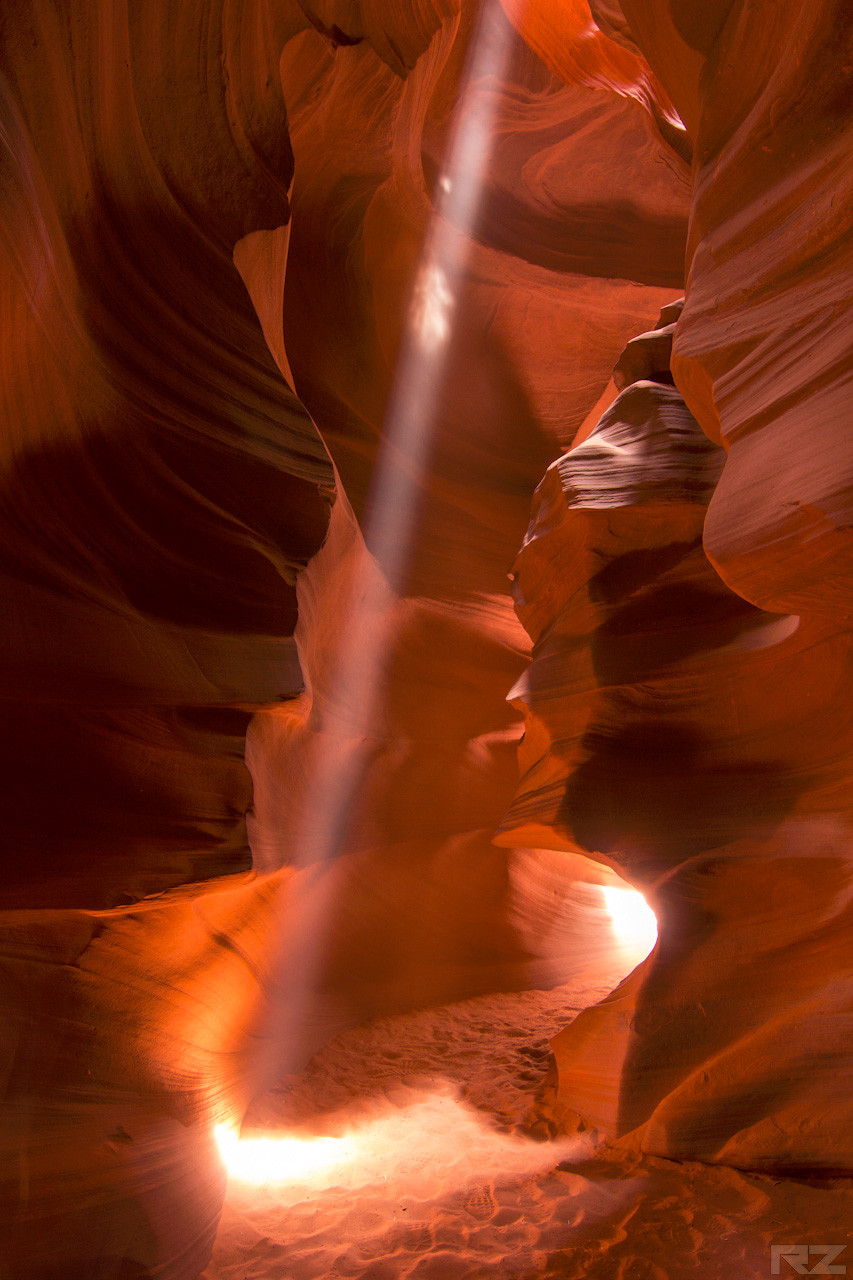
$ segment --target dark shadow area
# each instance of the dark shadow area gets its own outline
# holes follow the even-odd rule
[[[13,1280],[155,1280],[154,1275],[147,1266],[125,1257],[113,1257],[103,1256],[94,1261],[86,1258],[76,1259],[72,1258],[55,1265],[38,1266],[34,1269],[27,1268]],[[0,1272],[0,1280],[6,1280],[5,1273]]]
[[[297,621],[295,575],[324,542],[332,471],[314,425],[272,359],[247,292],[226,250],[177,202],[124,205],[113,186],[94,179],[86,217],[69,218],[64,230],[79,289],[69,363],[82,369],[73,402],[50,424],[56,389],[48,378],[35,405],[47,422],[43,433],[29,423],[0,477],[0,577],[12,666],[0,712],[1,820],[10,850],[0,898],[2,908],[111,908],[181,885],[251,869],[244,822],[252,787],[242,759],[250,707],[299,692],[298,659],[286,645]]]
[[[659,547],[628,551],[610,561],[589,580],[588,589],[591,601],[612,605],[646,585],[652,580],[680,564],[688,555],[702,547],[701,536],[687,542],[675,542]]]
[[[529,205],[504,193],[492,195],[486,203],[476,237],[485,244],[547,270],[601,277],[605,268],[613,278],[626,278],[648,286],[683,288],[683,266],[679,262],[678,249],[683,254],[686,248],[686,227],[680,218],[653,218],[631,201],[614,199],[605,204],[576,207],[562,211],[562,220],[531,216]]]
[[[720,761],[715,746],[694,727],[651,718],[645,724],[593,728],[584,735],[582,746],[586,759],[569,778],[559,817],[582,847],[611,855],[632,872],[645,875],[745,837],[771,831],[807,783],[776,762]]]
[[[252,862],[246,842],[245,813],[251,801],[251,781],[242,759],[249,712],[222,708],[116,709],[0,703],[0,768],[5,782],[0,794],[0,822],[15,856],[7,860],[0,892],[0,909],[73,908],[103,909],[132,902],[174,886],[249,870]]]
[[[653,586],[615,612],[596,630],[592,644],[594,670],[601,687],[640,682],[693,656],[709,652],[735,642],[751,624],[758,625],[768,616],[733,593],[710,590],[695,583],[674,581]]]

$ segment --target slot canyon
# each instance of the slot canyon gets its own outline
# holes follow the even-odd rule
[[[853,290],[853,11],[848,0],[5,0],[0,8],[2,477],[0,523],[4,873],[0,882],[0,1280],[758,1280],[775,1275],[853,1273],[853,697],[853,453],[850,295]]]

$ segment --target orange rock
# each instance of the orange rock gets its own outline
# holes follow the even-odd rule
[[[560,1082],[551,1110],[658,1155],[768,1169],[847,1169],[851,1166],[849,1060],[842,1046],[850,1017],[844,979],[850,926],[847,781],[853,760],[853,720],[842,692],[851,644],[849,632],[819,619],[763,613],[727,590],[701,550],[703,516],[726,456],[704,436],[667,380],[665,329],[641,337],[618,365],[662,378],[629,383],[586,440],[553,464],[537,492],[530,530],[516,565],[516,607],[535,643],[532,664],[513,691],[526,716],[521,783],[500,838],[580,851],[616,869],[645,894],[658,916],[659,940],[651,956],[604,1002],[586,1011],[553,1042]]]

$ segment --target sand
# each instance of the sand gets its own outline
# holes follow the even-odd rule
[[[610,988],[573,984],[553,990],[495,995],[369,1023],[338,1035],[302,1072],[262,1099],[246,1127],[240,1150],[250,1163],[258,1151],[249,1144],[265,1134],[273,1179],[257,1185],[232,1175],[213,1256],[203,1280],[480,1280],[490,1275],[515,1280],[537,1277],[603,1280],[754,1280],[797,1273],[784,1258],[771,1259],[772,1244],[847,1244],[853,1219],[853,1182],[837,1179],[818,1185],[696,1164],[670,1162],[596,1145],[590,1133],[545,1143],[526,1136],[531,1100],[548,1067],[548,1038]],[[831,1263],[853,1269],[853,1245]],[[290,1134],[290,1146],[268,1142]],[[806,1265],[820,1267],[819,1252]]]

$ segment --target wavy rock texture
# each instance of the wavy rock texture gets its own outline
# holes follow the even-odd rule
[[[526,661],[527,640],[512,613],[506,578],[540,467],[573,434],[607,377],[616,346],[653,299],[670,296],[679,274],[681,166],[635,101],[562,85],[512,36],[506,86],[487,81],[477,91],[495,111],[494,148],[469,264],[455,291],[453,344],[434,423],[429,466],[421,481],[412,557],[403,590],[391,590],[384,609],[393,616],[383,709],[378,710],[360,810],[340,851],[353,858],[344,944],[331,963],[352,981],[363,972],[362,1009],[375,1009],[378,1001],[456,993],[519,982],[521,957],[539,953],[535,935],[517,934],[505,922],[519,910],[520,855],[497,852],[490,839],[514,787],[519,720],[504,696]],[[285,48],[281,66],[297,173],[281,342],[272,347],[320,429],[356,517],[364,516],[376,448],[383,435],[393,372],[418,254],[430,219],[471,26],[471,15],[444,30],[403,83],[364,45],[332,49],[311,31]],[[307,787],[297,763],[317,740],[342,743],[357,732],[336,700],[334,642],[328,623],[348,577],[379,573],[365,558],[361,530],[336,510],[335,533],[305,579],[299,637],[312,700],[257,718],[250,734],[255,791],[252,845],[268,867],[300,857],[292,832]],[[591,162],[615,129],[635,145],[629,155],[643,193],[638,222],[629,221],[611,168]],[[243,268],[251,291],[275,274],[275,244],[256,241],[252,263]],[[317,343],[305,315],[335,343]],[[399,886],[396,910],[385,910],[391,883]]]
[[[560,1081],[547,1103],[558,1129],[583,1121],[659,1155],[757,1168],[842,1170],[851,1168],[850,1007],[845,977],[851,924],[848,781],[853,760],[853,723],[843,691],[851,637],[834,622],[765,613],[728,591],[702,548],[703,519],[726,457],[689,414],[669,375],[670,324],[631,343],[617,365],[616,380],[628,384],[588,439],[553,464],[537,492],[530,529],[516,566],[517,609],[535,642],[533,662],[513,692],[527,715],[520,790],[506,820],[504,839],[582,850],[610,865],[645,892],[659,919],[659,941],[651,956],[606,1001],[586,1011],[553,1041]]]
[[[849,643],[849,451],[840,429],[850,384],[850,328],[846,304],[851,269],[849,132],[851,27],[843,5],[758,5],[728,1],[699,7],[676,0],[593,0],[600,29],[625,48],[641,49],[696,143],[685,306],[679,318],[629,344],[616,368],[613,390],[625,389],[579,446],[552,466],[539,490],[517,577],[519,613],[536,642],[533,664],[515,690],[527,709],[522,784],[506,823],[506,837],[586,851],[621,868],[656,904],[662,930],[656,953],[610,999],[582,1016],[555,1044],[560,1076],[554,1104],[565,1127],[570,1108],[614,1134],[636,1133],[646,1151],[760,1167],[851,1168],[849,945],[850,724],[843,690]],[[566,27],[575,11],[568,0],[527,21]],[[714,455],[698,428],[727,452]]]
[[[344,1025],[370,1014],[573,974],[602,952],[572,876],[614,884],[616,870],[653,889],[664,932],[653,961],[609,1002],[576,1022],[557,1050],[575,1104],[617,1132],[642,1128],[647,1149],[740,1163],[850,1167],[845,962],[850,728],[846,708],[845,452],[830,433],[844,385],[841,303],[847,175],[838,125],[848,70],[840,0],[813,7],[596,0],[597,30],[580,3],[503,5],[494,28],[507,56],[468,90],[465,112],[492,116],[486,179],[473,222],[455,227],[459,269],[441,313],[453,336],[436,395],[426,469],[413,486],[412,557],[392,573],[364,530],[408,320],[431,301],[418,264],[454,209],[442,196],[478,6],[449,0],[152,3],[14,0],[0,11],[3,147],[0,576],[4,601],[5,820],[10,852],[0,894],[4,1101],[0,1138],[4,1267],[16,1280],[197,1275],[208,1254],[223,1189],[210,1123],[242,1112],[255,1090]],[[373,598],[388,645],[368,732],[337,681],[342,652],[359,649],[342,608],[356,581]],[[675,331],[674,390],[660,331],[617,353],[681,291],[690,193],[689,144],[675,111],[697,145],[687,301]],[[324,802],[308,771],[312,760],[349,781],[358,803],[344,817],[331,863],[316,830]],[[589,437],[550,470],[518,572],[525,626],[541,640],[534,664],[506,582],[542,471],[578,434]],[[522,785],[497,849],[491,838],[513,796],[521,715],[504,697],[517,677],[529,708]],[[698,430],[693,418],[731,448],[728,463]],[[730,1012],[735,981],[749,996]]]
[[[847,437],[836,426],[847,413],[853,369],[849,328],[849,284],[853,263],[851,220],[850,114],[853,46],[849,9],[839,2],[808,8],[789,3],[774,8],[767,23],[747,6],[734,8],[711,51],[703,77],[691,235],[688,303],[678,329],[673,366],[676,378],[704,426],[725,442],[730,456],[707,520],[706,545],[714,564],[733,589],[767,609],[825,615],[850,623],[850,502],[853,459]],[[738,73],[740,49],[761,49],[760,62],[747,78]],[[766,483],[767,459],[772,459],[773,484]]]
[[[174,25],[164,9],[104,5],[5,5],[0,23],[3,58],[3,463],[0,566],[5,615],[3,681],[6,858],[0,899],[3,1011],[0,1155],[3,1207],[2,1269],[10,1275],[77,1276],[138,1274],[159,1263],[176,1276],[196,1275],[212,1235],[223,1187],[205,1119],[242,1091],[239,1051],[259,977],[244,956],[263,957],[269,892],[251,881],[244,817],[252,796],[242,745],[252,707],[292,697],[303,685],[292,632],[296,617],[295,576],[326,535],[331,467],[311,421],[279,377],[231,259],[233,241],[255,225],[286,221],[292,168],[280,92],[261,92],[269,31],[225,29],[217,11],[185,4]],[[201,56],[188,76],[182,46]]]
[[[327,696],[342,575],[374,573],[359,528],[388,400],[396,351],[446,149],[474,16],[473,5],[146,3],[5,4],[1,16],[3,145],[3,502],[0,511],[0,576],[6,609],[4,684],[7,858],[0,915],[3,975],[2,1266],[18,1280],[95,1275],[194,1277],[205,1262],[221,1199],[222,1175],[211,1148],[211,1120],[240,1112],[260,1080],[257,1045],[288,988],[278,936],[282,919],[310,919],[337,884],[306,1048],[347,1022],[375,1011],[563,974],[601,951],[578,906],[571,935],[553,913],[554,890],[578,869],[542,850],[495,851],[489,839],[515,785],[514,744],[520,721],[503,696],[526,662],[527,641],[511,610],[506,578],[539,474],[600,396],[619,348],[681,287],[688,172],[636,97],[559,81],[515,35],[504,74],[478,86],[497,116],[489,179],[455,304],[456,332],[407,580],[392,591],[387,699],[365,762],[364,799],[332,868],[311,870],[296,838],[310,742],[347,754],[346,711]],[[249,757],[254,784],[243,762],[243,734],[252,713]]]
[[[622,15],[695,139],[694,194],[688,255],[687,303],[674,342],[673,372],[691,410],[712,438],[725,443],[730,458],[709,512],[704,540],[712,561],[732,589],[766,609],[824,614],[849,621],[849,504],[851,460],[845,437],[835,429],[849,397],[851,368],[847,305],[852,261],[849,138],[853,48],[848,6],[840,0],[802,7],[793,0],[766,6],[727,0],[697,6],[678,0],[622,0]],[[766,483],[767,466],[773,466],[774,484]],[[606,14],[619,7],[607,0]]]

